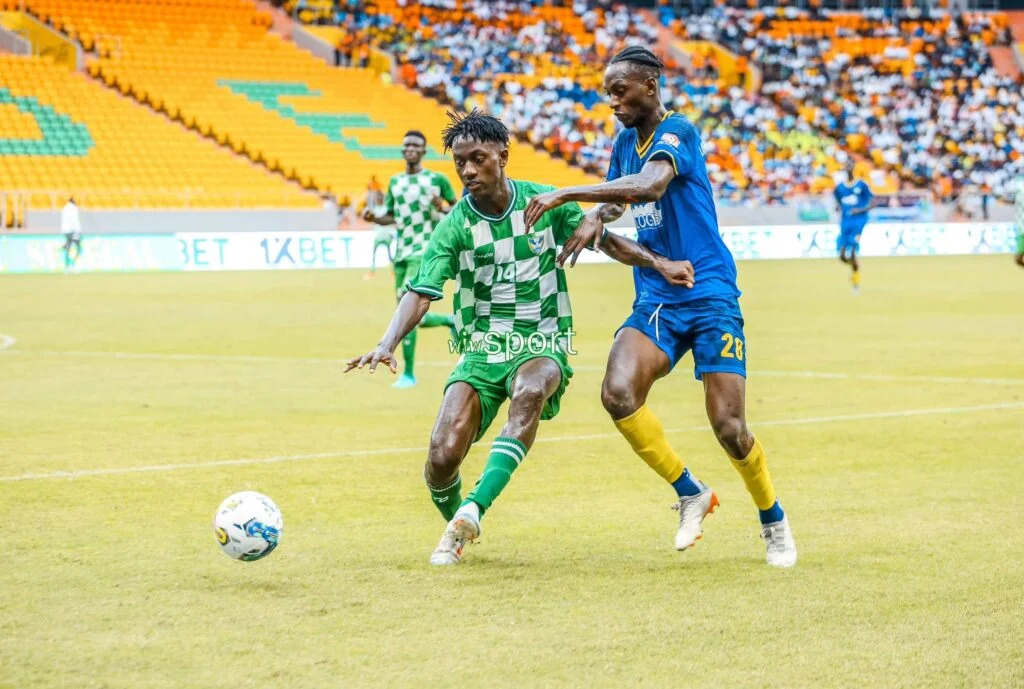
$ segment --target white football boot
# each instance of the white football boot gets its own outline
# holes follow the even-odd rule
[[[797,559],[797,552],[791,528],[787,516],[780,521],[762,525],[761,538],[766,542],[766,560],[768,565],[784,568],[795,566]]]
[[[479,538],[482,530],[478,517],[468,510],[460,510],[448,524],[440,541],[430,557],[430,563],[434,565],[455,565],[461,562],[462,553],[466,544],[474,541]]]
[[[705,489],[700,493],[693,496],[681,496],[676,504],[671,508],[679,512],[679,525],[675,539],[675,548],[680,551],[694,546],[697,540],[702,537],[702,521],[708,514],[712,513],[719,504],[717,496],[711,488],[703,484]]]

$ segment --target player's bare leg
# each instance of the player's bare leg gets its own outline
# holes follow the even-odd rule
[[[478,394],[471,386],[463,382],[455,382],[446,391],[431,436],[424,476],[434,504],[447,522],[451,520],[461,501],[461,480],[459,469],[473,442],[479,428],[481,416],[481,408]],[[452,537],[447,531],[430,559],[438,564],[458,563],[466,541]]]
[[[859,293],[860,281],[859,264],[856,252],[857,251],[856,246],[852,246],[850,253],[850,263],[852,270],[851,282],[853,287],[854,293]]]
[[[512,384],[508,420],[493,443],[490,456],[482,474],[474,489],[460,506],[447,526],[440,543],[431,558],[432,564],[442,565],[457,564],[461,561],[461,552],[464,545],[477,539],[481,533],[480,519],[509,482],[512,474],[523,460],[534,442],[544,404],[561,384],[562,370],[552,359],[541,357],[527,362],[518,369]],[[474,436],[480,422],[477,414],[477,425],[472,428]]]
[[[1015,262],[1022,267],[1024,267],[1024,253],[1019,253],[1015,255]]]
[[[624,327],[617,334],[610,353],[602,386],[602,403],[623,435],[637,454],[657,473],[675,488],[679,499],[674,507],[681,514],[674,545],[679,551],[691,547],[702,534],[702,520],[718,505],[718,499],[710,488],[693,478],[676,452],[669,446],[661,423],[646,405],[646,399],[654,382],[667,374],[670,367],[668,356],[646,335],[631,327]]]
[[[717,440],[729,456],[734,467],[740,474],[758,509],[762,527],[761,536],[766,542],[766,558],[769,565],[788,567],[796,563],[797,553],[788,520],[778,503],[762,447],[747,426],[745,416],[745,378],[737,373],[703,373],[707,414]]]
[[[471,542],[479,537],[481,532],[480,519],[508,483],[513,472],[523,460],[535,441],[542,410],[546,401],[560,386],[562,375],[561,367],[550,358],[540,357],[522,364],[516,372],[511,388],[508,419],[493,444],[491,455],[477,485],[460,507],[449,525],[449,529],[458,538]]]
[[[624,327],[617,334],[610,351],[601,393],[602,404],[613,420],[617,421],[632,415],[644,404],[655,381],[665,376],[669,371],[669,360],[667,355],[644,334],[630,327]]]

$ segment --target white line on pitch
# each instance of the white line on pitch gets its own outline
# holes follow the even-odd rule
[[[341,365],[348,359],[321,357],[293,357],[266,355],[233,355],[186,353],[107,352],[101,351],[12,349],[4,351],[0,345],[4,355],[29,355],[119,359],[128,360],[237,362],[244,363],[309,363]],[[806,371],[753,370],[750,375],[757,377],[803,378],[833,380],[858,380],[884,382],[903,382],[1000,385],[1024,385],[1024,378],[963,377],[951,376],[845,373]],[[454,359],[450,361],[418,361],[419,366],[450,368],[455,365]],[[580,371],[605,371],[604,365],[584,364],[574,364],[573,369]]]
[[[426,447],[403,447],[399,448],[369,449],[294,455],[282,455],[259,458],[244,458],[203,462],[166,464],[145,466],[32,473],[10,476],[0,476],[0,482],[11,482],[53,479],[72,479],[97,476],[166,472],[180,470],[232,466],[301,462],[322,459],[415,453],[426,453]],[[762,421],[754,424],[755,428],[781,426],[794,426],[932,415],[961,414],[990,411],[1024,409],[1024,402],[1007,402],[972,406],[919,409]],[[558,443],[613,439],[621,436],[617,433],[593,434],[537,438],[536,443]],[[687,427],[667,429],[667,433],[709,431],[707,424]]]
[[[14,345],[17,341],[15,337],[1,333],[0,334],[0,351],[5,350],[9,348]]]

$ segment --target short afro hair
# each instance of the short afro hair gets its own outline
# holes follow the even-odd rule
[[[450,150],[457,139],[465,138],[484,143],[491,142],[507,146],[509,142],[509,132],[507,128],[499,119],[485,114],[475,108],[469,114],[460,114],[451,110],[447,114],[451,121],[450,125],[443,130],[442,135],[443,148],[446,152]]]

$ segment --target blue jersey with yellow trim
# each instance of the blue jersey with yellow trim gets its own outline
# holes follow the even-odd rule
[[[740,293],[736,284],[736,265],[718,230],[717,217],[698,130],[683,116],[669,111],[647,142],[639,144],[636,129],[624,129],[615,139],[607,179],[611,181],[622,176],[639,173],[648,160],[663,159],[671,162],[676,173],[660,200],[648,203],[631,204],[640,244],[672,260],[688,260],[694,265],[695,285],[692,289],[671,285],[655,269],[634,267],[636,304],[649,303],[678,304],[711,297],[736,298]]]
[[[862,213],[852,214],[852,211],[870,208],[873,196],[869,186],[861,179],[852,184],[842,183],[837,185],[834,191],[834,197],[841,209],[841,222],[843,226],[864,226],[868,220],[868,213]]]

